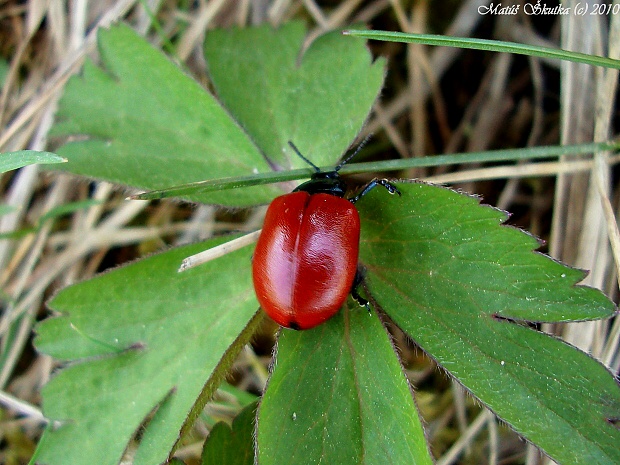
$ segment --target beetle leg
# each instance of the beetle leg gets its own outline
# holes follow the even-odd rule
[[[401,197],[401,193],[396,186],[391,183],[386,179],[373,179],[356,195],[348,200],[354,204],[376,187],[380,185],[384,187],[390,194],[397,194]]]
[[[358,265],[357,271],[354,280],[351,291],[351,296],[361,307],[365,307],[370,313],[371,309],[369,303],[369,301],[364,298],[360,295],[358,290],[364,279],[365,271],[362,267]]]

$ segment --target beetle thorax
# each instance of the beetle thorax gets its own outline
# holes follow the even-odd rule
[[[310,180],[298,186],[293,192],[299,192],[297,191],[307,192],[310,194],[314,194],[323,193],[332,195],[343,198],[347,192],[346,184],[339,175],[337,171],[329,171],[325,172],[318,172],[312,175]]]

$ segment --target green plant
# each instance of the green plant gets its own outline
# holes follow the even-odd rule
[[[66,160],[50,152],[41,152],[29,150],[22,150],[22,151],[2,153],[2,157],[0,159],[0,173],[4,173],[9,171],[29,165],[38,163],[45,164],[61,163],[66,162]]]
[[[359,206],[362,223],[360,260],[368,270],[365,289],[376,310],[369,313],[350,303],[332,321],[306,332],[281,331],[272,375],[258,411],[256,437],[259,463],[432,463],[411,391],[378,312],[379,308],[459,382],[522,435],[562,464],[612,464],[620,462],[620,432],[613,423],[620,417],[620,389],[606,368],[579,350],[528,327],[528,322],[561,322],[602,318],[614,315],[614,305],[597,290],[575,285],[585,275],[533,251],[539,242],[519,230],[501,225],[507,215],[451,190],[422,183],[399,181],[402,198],[389,198],[381,189],[366,196]],[[224,176],[234,177],[302,166],[286,147],[290,139],[318,165],[333,165],[357,134],[383,82],[383,60],[372,63],[363,42],[331,33],[316,40],[297,63],[305,28],[296,22],[274,31],[269,28],[209,32],[204,49],[215,89],[222,105],[125,26],[101,32],[100,48],[104,70],[87,63],[82,77],[71,80],[63,99],[54,135],[87,135],[57,150],[68,161],[63,170],[150,190]],[[140,441],[133,463],[148,464],[163,462],[220,383],[233,360],[261,322],[250,280],[250,246],[180,274],[176,271],[184,257],[228,240],[220,238],[158,254],[61,291],[49,304],[60,315],[38,326],[37,349],[69,363],[43,390],[45,415],[51,420],[32,462],[117,464],[132,436],[139,430]],[[238,207],[267,202],[280,192],[275,185],[256,185],[243,189],[214,192],[191,190],[182,196],[189,200]],[[249,440],[243,449],[221,429],[206,444],[203,457],[236,452],[248,463],[253,457]],[[250,430],[252,404],[230,432]]]

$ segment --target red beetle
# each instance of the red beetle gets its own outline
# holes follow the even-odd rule
[[[360,227],[359,215],[354,204],[377,185],[383,185],[391,194],[401,192],[386,180],[372,180],[358,195],[345,200],[346,185],[337,172],[348,159],[343,162],[332,171],[323,172],[303,156],[293,144],[289,142],[294,151],[316,170],[308,182],[301,184],[291,193],[280,196],[273,200],[268,208],[262,230],[253,257],[253,282],[258,301],[265,312],[280,325],[294,329],[308,329],[316,326],[333,316],[343,305],[349,293],[363,306],[369,303],[356,292],[363,276],[358,270],[358,258]]]

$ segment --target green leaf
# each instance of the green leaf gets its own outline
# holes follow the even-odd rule
[[[245,129],[239,126],[211,95],[178,69],[164,56],[126,27],[119,26],[100,33],[99,46],[105,71],[87,62],[82,76],[71,80],[60,104],[59,122],[52,131],[54,135],[75,140],[61,147],[58,151],[70,161],[63,169],[74,173],[150,190],[155,190],[210,179],[241,176],[271,171],[265,157],[275,166],[289,166],[291,162],[284,162],[283,153],[301,167],[302,162],[289,151],[288,140],[294,140],[316,164],[334,163],[353,141],[380,89],[383,78],[384,60],[371,65],[371,57],[363,41],[351,41],[334,32],[317,39],[304,54],[298,68],[295,63],[301,51],[305,30],[299,22],[276,30],[268,27],[209,33],[205,50],[221,99]],[[281,192],[276,186],[257,186],[226,193],[190,194],[184,199],[238,206],[266,203]]]
[[[324,463],[331,464],[432,464],[417,411],[409,387],[388,336],[375,312],[371,313],[353,303],[354,309],[342,311],[326,323],[308,331],[282,330],[279,336],[277,354],[270,380],[259,409],[257,434],[258,460],[261,465],[292,463],[296,465]]]
[[[48,164],[63,163],[67,161],[67,160],[53,153],[41,151],[25,150],[20,151],[0,153],[0,173],[4,173],[16,169],[33,164]]]
[[[59,122],[52,130],[52,135],[78,140],[63,145],[57,152],[70,161],[61,169],[78,174],[145,189],[156,189],[223,176],[234,176],[270,170],[262,155],[243,131],[213,97],[179,69],[161,53],[127,27],[123,25],[99,31],[99,49],[105,70],[96,67],[90,62],[85,65],[83,75],[71,79],[61,100],[58,117]],[[209,201],[234,205],[266,203],[278,193],[275,187],[210,195]],[[196,195],[191,200],[199,201],[204,199]]]
[[[209,72],[221,101],[248,133],[275,168],[308,167],[289,147],[288,140],[293,141],[303,154],[318,166],[335,163],[351,144],[361,128],[382,86],[385,64],[382,58],[371,65],[371,58],[364,41],[348,40],[338,32],[328,33],[316,39],[302,55],[302,46],[306,30],[302,22],[291,22],[275,30],[268,25],[250,29],[210,30],[206,37],[205,50]]]
[[[620,463],[620,432],[610,420],[620,418],[620,389],[607,369],[584,353],[558,340],[528,328],[524,321],[547,322],[572,321],[609,317],[615,313],[614,305],[596,289],[574,285],[584,277],[584,272],[570,268],[532,251],[538,244],[536,239],[515,228],[501,225],[507,215],[498,210],[478,205],[478,200],[443,188],[419,183],[398,183],[402,198],[391,197],[382,189],[376,189],[357,204],[363,221],[359,260],[367,267],[367,287],[379,306],[423,349],[463,384],[470,391],[517,431],[563,465],[584,463],[607,465]]]
[[[483,39],[456,37],[428,34],[419,34],[387,31],[348,30],[343,33],[349,36],[375,40],[411,43],[417,43],[435,46],[445,46],[516,54],[569,61],[610,68],[620,69],[620,60],[605,57],[546,47],[512,42]]]
[[[252,291],[249,262],[252,250],[247,247],[197,268],[181,273],[176,272],[183,258],[205,248],[204,243],[168,251],[75,285],[60,292],[49,304],[64,316],[46,320],[38,327],[36,345],[39,350],[61,360],[73,361],[43,388],[44,414],[54,422],[47,429],[37,451],[36,464],[117,464],[132,435],[141,427],[141,438],[134,464],[151,464],[165,461],[189,414],[192,419],[215,390],[238,352],[249,339],[259,320],[253,317],[258,306]],[[219,239],[205,244],[210,247],[224,241]]]
[[[254,402],[245,408],[238,414],[233,423],[232,428],[225,422],[218,422],[210,432],[204,444],[202,455],[202,465],[254,465],[254,420],[257,406],[257,402]]]

